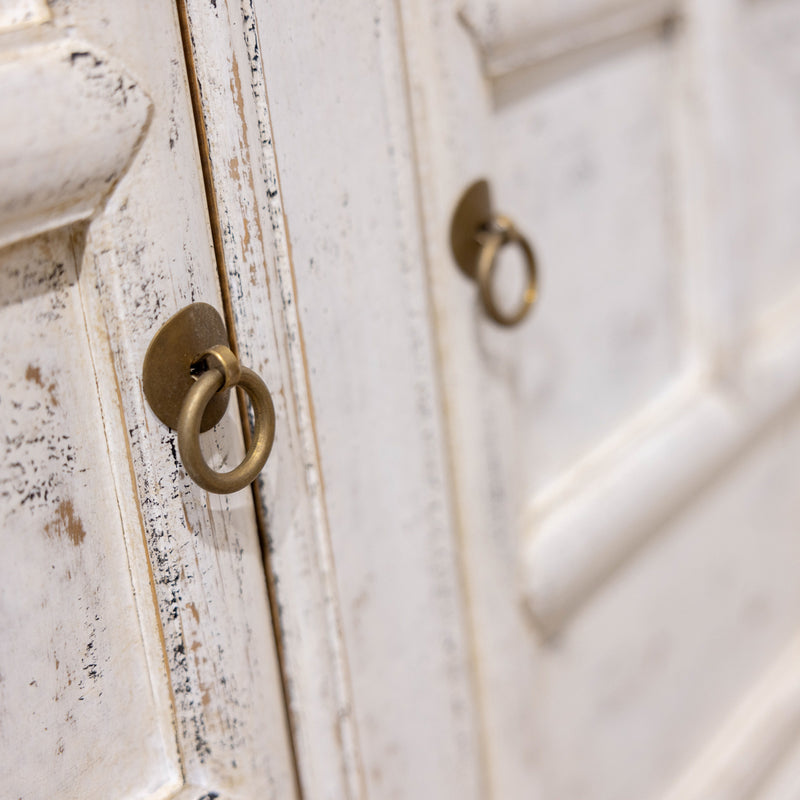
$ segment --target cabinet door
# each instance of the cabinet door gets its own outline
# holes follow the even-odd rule
[[[142,360],[150,338],[171,314],[195,300],[222,306],[177,17],[171,4],[21,0],[0,4],[0,340],[0,413],[4,454],[0,468],[0,628],[0,782],[8,798],[286,798],[295,796],[295,781],[253,499],[250,489],[226,496],[208,495],[187,478],[176,452],[175,434],[154,418],[141,393]],[[203,447],[213,464],[236,463],[244,448],[234,401]]]
[[[458,571],[444,453],[435,360],[409,150],[401,47],[392,0],[355,0],[323,4],[186,0],[199,106],[204,121],[231,305],[247,360],[283,391],[275,394],[279,425],[271,463],[261,476],[260,493],[267,530],[290,718],[304,798],[481,798],[479,730],[471,682],[470,650]],[[283,321],[281,329],[259,334],[270,315]]]
[[[415,131],[422,215],[433,289],[468,585],[471,596],[493,797],[577,800],[789,797],[797,789],[800,674],[796,667],[800,626],[800,520],[796,476],[800,456],[798,291],[800,160],[798,153],[800,6],[787,0],[759,3],[742,0],[539,3],[534,2],[401,2]],[[490,182],[497,211],[509,215],[538,252],[541,280],[539,305],[524,323],[508,330],[494,325],[480,305],[476,286],[457,270],[448,246],[451,215],[464,188],[481,176]],[[498,292],[514,284],[514,254],[502,251]]]

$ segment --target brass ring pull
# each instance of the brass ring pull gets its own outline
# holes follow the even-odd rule
[[[507,327],[515,325],[526,317],[537,299],[538,291],[538,278],[537,261],[531,245],[508,217],[495,213],[492,208],[488,183],[483,179],[472,184],[464,193],[458,203],[452,219],[450,235],[453,255],[462,272],[477,282],[483,307],[490,318],[499,324]],[[493,281],[498,262],[499,251],[506,245],[518,245],[525,260],[526,284],[520,303],[516,309],[510,312],[503,311],[494,300]]]
[[[211,492],[223,494],[238,491],[253,482],[265,465],[273,444],[275,431],[275,412],[271,396],[265,384],[256,373],[245,367],[241,367],[235,355],[225,345],[217,345],[202,355],[201,359],[206,361],[208,369],[200,375],[185,397],[177,423],[178,447],[184,467],[191,478],[201,487]],[[202,454],[199,438],[203,416],[209,403],[217,393],[239,385],[251,398],[254,416],[254,427],[251,444],[242,462],[231,471],[224,473],[216,472],[209,467]]]
[[[537,290],[537,268],[535,256],[530,245],[526,239],[516,228],[510,219],[501,215],[496,215],[488,229],[476,235],[481,247],[477,268],[477,279],[484,308],[492,319],[503,326],[512,326],[523,320],[536,300]],[[501,310],[495,302],[492,290],[492,281],[498,261],[497,256],[502,247],[508,244],[517,244],[524,255],[527,278],[527,282],[520,305],[515,311],[508,313]]]
[[[238,491],[254,481],[264,466],[272,448],[276,426],[275,411],[271,395],[261,378],[251,370],[241,366],[235,354],[230,350],[224,320],[210,304],[196,302],[180,310],[163,325],[150,342],[143,364],[142,383],[145,396],[157,418],[178,433],[178,447],[185,470],[198,485],[210,492],[227,493]],[[231,389],[240,386],[250,397],[253,409],[254,427],[249,448],[242,462],[230,472],[222,473],[212,470],[205,461],[200,447],[199,434],[215,426],[225,414]]]

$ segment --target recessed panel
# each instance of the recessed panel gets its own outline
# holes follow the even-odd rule
[[[0,251],[0,446],[4,452],[0,464],[0,625],[0,769],[3,796],[24,799],[78,797],[90,800],[159,796],[181,781],[171,736],[171,712],[155,634],[148,659],[131,573],[147,564],[130,565],[98,398],[93,359],[87,339],[73,248],[80,243],[66,230]],[[153,603],[148,591],[138,598],[139,604]]]
[[[526,0],[507,0],[489,3],[484,0],[468,0],[460,11],[461,19],[474,37],[481,51],[484,70],[491,77],[497,77],[531,65],[548,61],[568,53],[605,42],[629,37],[646,29],[659,26],[674,18],[679,5],[677,0],[551,0],[533,3]]]
[[[530,91],[499,107],[493,117],[495,202],[500,211],[509,210],[519,228],[528,234],[540,260],[541,292],[534,318],[522,334],[514,363],[520,402],[526,413],[518,421],[526,445],[531,491],[559,473],[664,390],[679,372],[682,349],[682,284],[679,260],[679,232],[676,220],[673,147],[670,134],[672,49],[669,42],[654,41]]]

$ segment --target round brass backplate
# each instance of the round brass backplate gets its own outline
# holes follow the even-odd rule
[[[195,382],[192,367],[208,349],[217,345],[229,346],[228,337],[223,319],[213,307],[205,303],[193,303],[175,314],[166,322],[153,338],[146,352],[143,367],[143,388],[146,399],[157,417],[172,429],[176,429],[186,394]],[[230,392],[226,390],[215,395],[209,402],[203,415],[200,430],[205,432],[217,424],[224,414],[228,405]]]
[[[482,245],[478,237],[479,232],[489,223],[493,216],[489,186],[486,180],[482,179],[470,185],[462,195],[453,214],[450,232],[451,249],[455,260],[462,271],[473,280],[477,278],[477,267]]]

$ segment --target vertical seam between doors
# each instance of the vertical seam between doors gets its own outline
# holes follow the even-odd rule
[[[195,125],[195,134],[205,193],[224,315],[231,349],[238,357],[238,349],[232,302],[228,282],[219,214],[205,122],[202,110],[202,98],[195,66],[189,18],[184,0],[176,0],[176,5],[183,49],[185,71]],[[293,779],[297,798],[302,800],[302,785],[300,780],[294,730],[289,705],[283,648],[280,633],[280,621],[274,583],[274,574],[269,553],[264,546],[266,539],[266,523],[263,513],[258,481],[252,481],[251,490],[258,535],[257,539],[263,567],[279,673],[289,751],[291,755]],[[250,445],[251,435],[244,394],[237,386],[237,396],[240,420],[246,448]]]

